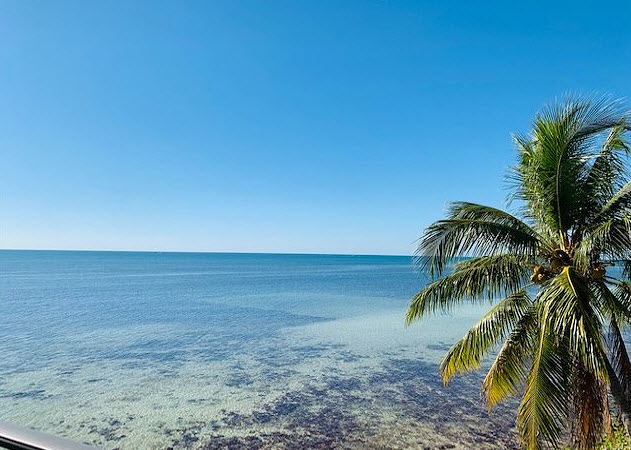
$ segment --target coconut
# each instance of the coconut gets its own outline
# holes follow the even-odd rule
[[[605,267],[602,265],[597,265],[591,268],[591,274],[594,279],[602,279],[605,277],[606,271]]]

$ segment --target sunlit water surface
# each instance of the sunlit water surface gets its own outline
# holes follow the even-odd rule
[[[414,272],[409,257],[355,256],[0,251],[0,286],[2,321],[0,332],[0,419],[111,449],[228,448],[513,448],[512,405],[502,406],[488,414],[479,393],[481,374],[460,377],[445,389],[436,368],[443,353],[489,305],[465,306],[452,315],[427,319],[406,329],[402,323],[409,299],[426,281]]]

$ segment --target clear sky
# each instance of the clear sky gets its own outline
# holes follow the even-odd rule
[[[503,176],[515,157],[509,133],[526,130],[537,108],[565,92],[600,93],[629,98],[631,91],[631,7],[628,2],[456,2],[373,0],[143,2],[121,1],[34,2],[21,0],[0,2],[0,248],[104,249],[409,254],[422,228],[441,216],[450,200],[467,200],[503,207],[506,195]]]

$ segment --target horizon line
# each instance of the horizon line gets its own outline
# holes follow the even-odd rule
[[[85,252],[118,253],[166,253],[189,254],[201,254],[248,255],[269,255],[324,256],[378,256],[401,257],[414,257],[414,255],[400,254],[353,253],[319,253],[297,252],[272,252],[224,251],[204,251],[182,250],[150,250],[98,249],[78,249],[36,248],[32,249],[26,248],[0,248],[0,251],[21,251],[44,252],[48,251],[53,252]]]

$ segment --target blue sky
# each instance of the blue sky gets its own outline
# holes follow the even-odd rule
[[[448,202],[463,199],[502,207],[506,196],[504,174],[515,158],[509,133],[526,130],[537,108],[566,92],[605,93],[630,98],[631,35],[629,2],[494,2],[354,1],[31,2],[0,2],[0,248],[38,248],[409,254],[422,228],[442,215]]]

